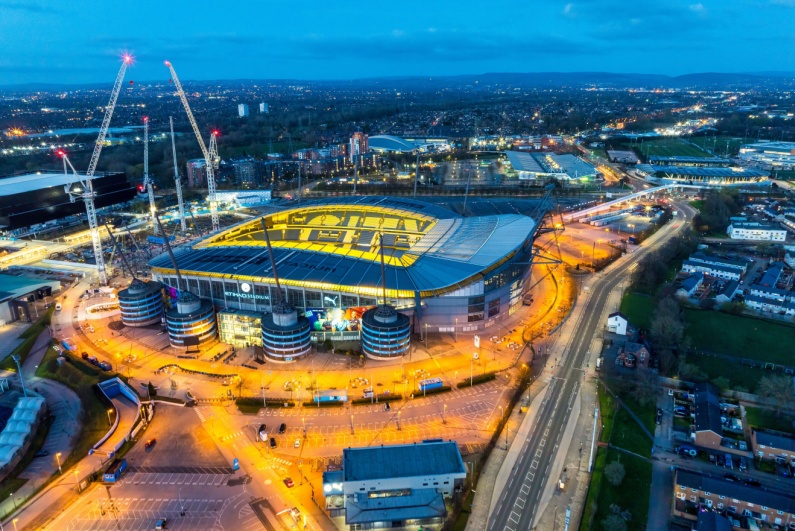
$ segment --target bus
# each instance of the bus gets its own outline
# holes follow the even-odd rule
[[[421,380],[417,383],[419,391],[425,391],[429,390],[436,389],[443,387],[443,383],[442,379],[437,377],[438,378],[432,378]]]

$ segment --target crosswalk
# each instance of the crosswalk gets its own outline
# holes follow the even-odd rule
[[[129,472],[120,479],[119,483],[138,485],[182,485],[215,486],[226,485],[232,474],[208,474],[186,473],[165,473]]]

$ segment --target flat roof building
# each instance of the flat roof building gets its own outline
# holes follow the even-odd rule
[[[731,239],[763,241],[778,241],[782,242],[786,240],[787,231],[779,226],[773,225],[763,224],[756,222],[732,222],[727,229],[727,233]]]
[[[323,473],[323,492],[326,499],[326,506],[332,518],[340,518],[349,527],[359,529],[370,529],[386,527],[426,526],[442,523],[447,515],[445,502],[462,483],[467,473],[456,442],[434,441],[420,443],[399,445],[350,448],[343,450],[341,470],[333,470]]]
[[[761,143],[748,144],[742,145],[739,150],[739,158],[748,163],[765,169],[780,170],[791,170],[795,169],[795,142],[759,142]]]
[[[666,165],[638,164],[635,170],[637,176],[651,183],[659,185],[670,184],[689,184],[713,187],[753,185],[754,186],[769,186],[771,183],[768,177],[769,172],[755,168],[745,167],[713,167]]]

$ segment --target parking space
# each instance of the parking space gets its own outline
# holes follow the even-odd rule
[[[158,519],[167,518],[168,529],[179,530],[201,530],[223,529],[220,525],[218,512],[222,509],[225,500],[213,499],[167,499],[146,497],[148,498],[116,498],[112,500],[99,500],[90,504],[63,528],[69,530],[111,530],[115,529],[134,530],[154,529]]]

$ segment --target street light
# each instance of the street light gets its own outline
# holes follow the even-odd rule
[[[108,421],[110,426],[112,424],[111,417],[111,413],[115,412],[114,411],[114,409],[110,408],[107,411]]]
[[[350,417],[351,423],[351,435],[354,435],[354,416],[352,413]]]
[[[443,409],[443,424],[446,424],[446,412],[447,406],[448,405],[444,404]]]
[[[18,518],[16,518],[12,520],[12,522],[14,526],[15,531],[17,531],[17,524]]]
[[[428,323],[426,323],[425,326],[425,333],[426,351],[428,348]]]
[[[63,453],[59,452],[55,454],[56,459],[58,464],[59,472],[62,476],[62,468],[61,466],[60,457],[62,454]]]
[[[399,410],[397,413],[397,425],[398,431],[401,431],[400,419],[400,415],[401,413]]]

